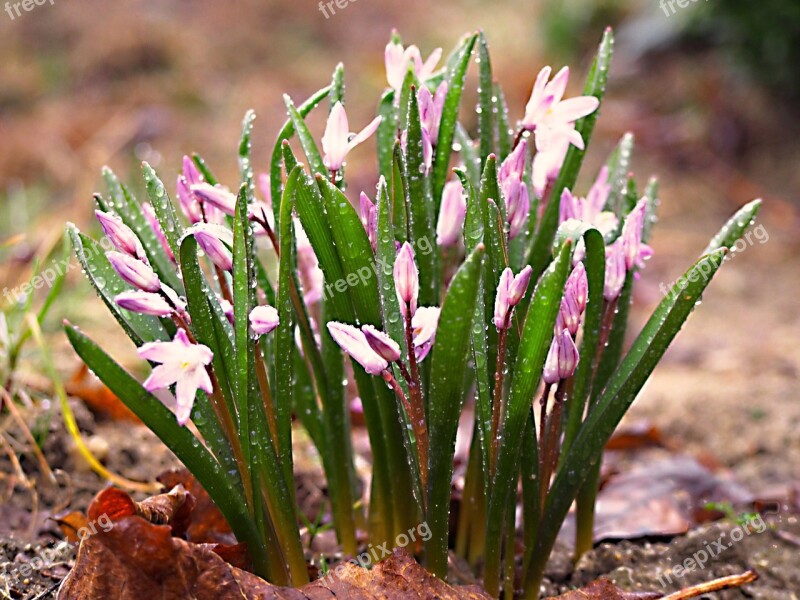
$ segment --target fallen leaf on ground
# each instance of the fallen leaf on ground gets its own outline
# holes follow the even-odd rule
[[[166,489],[171,489],[178,485],[182,485],[194,498],[194,508],[191,514],[191,520],[185,531],[185,539],[192,542],[231,545],[236,545],[236,539],[223,515],[205,490],[187,469],[165,471],[156,478]]]
[[[139,516],[126,516],[116,523],[112,529],[86,538],[81,542],[74,568],[63,582],[58,594],[59,600],[140,600],[144,598],[192,598],[196,600],[218,600],[222,598],[242,598],[266,600],[317,600],[337,598],[356,600],[398,599],[488,600],[489,596],[477,588],[454,588],[426,572],[405,550],[397,550],[391,557],[368,570],[349,563],[335,569],[327,576],[299,589],[274,586],[254,575],[231,565],[205,545],[194,544],[172,536],[169,526],[151,524]]]

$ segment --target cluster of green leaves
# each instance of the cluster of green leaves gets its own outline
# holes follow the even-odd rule
[[[377,110],[384,117],[378,132],[377,243],[374,250],[356,211],[344,193],[344,178],[331,182],[305,116],[328,99],[329,106],[344,100],[343,68],[337,66],[331,83],[298,106],[285,97],[289,117],[276,139],[270,164],[274,219],[272,256],[277,258],[277,273],[257,248],[246,208],[255,200],[250,145],[253,115],[246,116],[239,150],[241,177],[236,213],[229,223],[234,233],[232,278],[233,326],[225,319],[217,294],[221,283],[199,257],[194,237],[187,236],[161,181],[147,164],[143,168],[148,196],[178,264],[174,266],[144,218],[141,206],[111,172],[104,173],[109,193],[96,196],[101,208],[119,215],[141,239],[150,262],[163,281],[186,297],[194,338],[214,351],[213,365],[221,395],[198,394],[192,418],[203,442],[177,423],[169,410],[75,326],[67,326],[68,337],[83,360],[178,456],[203,485],[250,550],[259,572],[274,582],[304,583],[306,574],[293,481],[291,420],[295,415],[318,448],[327,480],[334,528],[346,554],[357,552],[356,528],[367,529],[371,540],[381,545],[425,520],[432,533],[423,550],[428,568],[439,577],[446,577],[456,434],[464,406],[474,397],[475,425],[455,548],[476,564],[482,561],[485,586],[493,594],[499,594],[504,556],[508,590],[521,586],[527,597],[536,597],[545,563],[569,507],[584,492],[590,500],[603,447],[720,266],[727,251],[751,221],[759,205],[749,204],[727,225],[685,277],[686,286],[665,297],[627,353],[623,346],[634,277],[629,276],[605,347],[598,357],[602,311],[606,240],[592,227],[573,236],[557,235],[560,192],[576,183],[585,152],[571,146],[539,220],[533,210],[525,233],[510,241],[504,224],[506,208],[498,180],[498,164],[511,152],[514,137],[502,89],[494,79],[487,41],[481,32],[465,36],[430,81],[418,81],[411,68],[400,91],[386,91]],[[345,357],[324,326],[329,321],[376,326],[405,347],[403,326],[391,276],[398,241],[420,247],[433,244],[442,194],[456,152],[462,164],[455,171],[467,194],[463,258],[435,251],[417,254],[421,305],[442,307],[432,357],[423,364],[421,378],[430,446],[426,465],[421,464],[408,416],[381,378],[369,376],[356,361],[350,364],[366,422],[373,459],[369,511],[363,515],[354,466]],[[549,493],[541,495],[537,449],[533,406],[576,243],[583,238],[590,297],[580,349],[581,360],[567,414],[562,454]],[[70,227],[75,252],[101,298],[136,345],[171,338],[176,326],[168,320],[130,313],[114,305],[113,297],[127,288],[92,240]],[[530,264],[537,282],[516,309],[505,355],[503,409],[496,444],[496,463],[491,466],[491,419],[499,336],[491,323],[499,274],[509,266],[515,273]],[[420,115],[415,90],[445,80],[448,88],[430,172],[425,169]],[[634,180],[628,176],[632,139],[626,136],[608,161],[613,187],[607,208],[623,219],[639,197]],[[302,225],[323,272],[326,293],[318,306],[309,306],[301,294],[296,247],[298,221]],[[474,142],[460,120],[464,84],[472,56],[478,57],[479,83],[478,136]],[[583,92],[602,100],[614,47],[610,29],[604,36]],[[279,311],[280,323],[274,335],[254,340],[247,321],[260,293]],[[515,505],[522,502],[525,553],[521,580],[514,582]],[[361,271],[376,273],[343,290],[329,285]],[[597,112],[575,124],[588,146]],[[644,191],[653,215],[658,190],[652,182]],[[194,156],[208,183],[217,183],[204,161]],[[398,129],[406,130],[406,145],[399,143]],[[311,318],[320,323],[318,343]],[[420,473],[428,469],[427,488]]]

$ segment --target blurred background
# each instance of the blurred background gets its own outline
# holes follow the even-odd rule
[[[237,181],[236,149],[241,119],[248,107],[258,112],[253,155],[263,171],[278,128],[285,118],[283,92],[300,101],[327,83],[336,62],[345,62],[349,115],[356,130],[372,116],[385,83],[382,52],[393,27],[427,54],[435,47],[451,48],[462,33],[483,27],[491,45],[495,76],[504,84],[514,118],[520,118],[535,75],[544,64],[572,66],[571,94],[577,93],[605,25],[617,31],[617,52],[601,116],[578,190],[582,193],[623,132],[631,131],[637,140],[632,170],[641,182],[656,174],[662,183],[660,222],[653,241],[657,253],[643,274],[636,303],[639,322],[661,300],[660,285],[675,281],[733,210],[757,196],[766,199],[759,220],[769,239],[757,238],[724,269],[640,399],[630,419],[648,418],[691,448],[709,452],[753,486],[800,481],[800,406],[795,393],[800,370],[798,302],[800,140],[800,4],[795,0],[549,0],[404,0],[341,0],[322,12],[317,0],[174,0],[170,1],[28,0],[0,5],[0,269],[0,288],[14,289],[59,257],[65,221],[96,233],[91,193],[101,189],[100,167],[108,165],[140,192],[139,162],[147,159],[168,183],[174,182],[183,153],[200,152],[222,180]],[[44,327],[60,372],[70,378],[79,364],[60,331],[60,320],[67,317],[110,345],[118,358],[128,362],[133,355],[72,261],[73,268]],[[372,188],[376,176],[370,147],[362,147],[350,156],[350,194]],[[27,348],[20,366],[21,380],[40,390],[48,389],[35,348]],[[476,115],[466,110],[463,123],[474,132]],[[321,136],[323,122],[311,119],[312,131]],[[38,290],[34,305],[42,302],[46,290]],[[466,96],[465,109],[475,105],[474,97]],[[0,307],[8,308],[8,296],[0,298]]]

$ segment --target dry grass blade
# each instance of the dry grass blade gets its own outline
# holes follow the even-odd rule
[[[736,575],[724,577],[708,582],[687,588],[664,597],[662,600],[685,600],[698,597],[704,594],[731,588],[739,587],[752,582],[758,579],[758,574],[754,570],[749,570],[744,573]]]

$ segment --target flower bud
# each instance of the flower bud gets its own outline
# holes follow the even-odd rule
[[[579,360],[579,352],[569,331],[565,329],[560,333],[555,335],[552,341],[544,367],[543,378],[545,383],[549,385],[557,383],[561,380],[567,379],[573,376]]]
[[[141,290],[149,292],[158,292],[161,288],[161,283],[155,272],[145,263],[130,256],[119,252],[111,251],[106,254],[111,265],[123,280],[134,287]]]
[[[373,349],[368,343],[364,333],[354,326],[332,321],[327,324],[328,331],[336,343],[350,356],[363,367],[369,375],[378,375],[384,372],[388,367],[388,362]]]
[[[232,256],[231,252],[223,241],[223,238],[232,245],[232,237],[231,232],[223,227],[214,225],[198,224],[193,229],[193,234],[199,245],[214,264],[224,271],[231,271],[233,264]]]
[[[279,324],[279,319],[278,312],[274,307],[267,305],[262,306],[258,306],[252,309],[249,316],[250,325],[254,333],[261,335],[267,334],[274,330]]]
[[[437,227],[437,243],[443,247],[449,247],[458,244],[466,213],[466,204],[463,186],[460,179],[455,179],[445,185]]]
[[[236,195],[229,191],[219,186],[213,186],[207,183],[200,183],[198,184],[190,185],[190,189],[200,201],[207,203],[218,209],[224,213],[231,216],[235,214],[236,200]]]
[[[417,302],[419,291],[419,282],[418,271],[414,259],[414,252],[412,246],[406,241],[401,248],[398,254],[394,265],[393,274],[397,296],[400,304],[401,312],[405,315],[410,308],[411,315],[415,314],[417,307]]]
[[[379,355],[388,362],[394,362],[399,360],[401,356],[400,347],[393,339],[383,332],[370,325],[364,325],[361,329],[369,346]]]
[[[115,303],[122,308],[134,312],[149,315],[164,317],[172,314],[173,308],[161,295],[154,293],[136,290],[137,291],[129,291],[118,294],[114,299]]]
[[[95,210],[95,214],[102,228],[104,233],[116,248],[120,251],[136,259],[145,260],[146,258],[142,245],[135,233],[117,216],[99,210]]]

